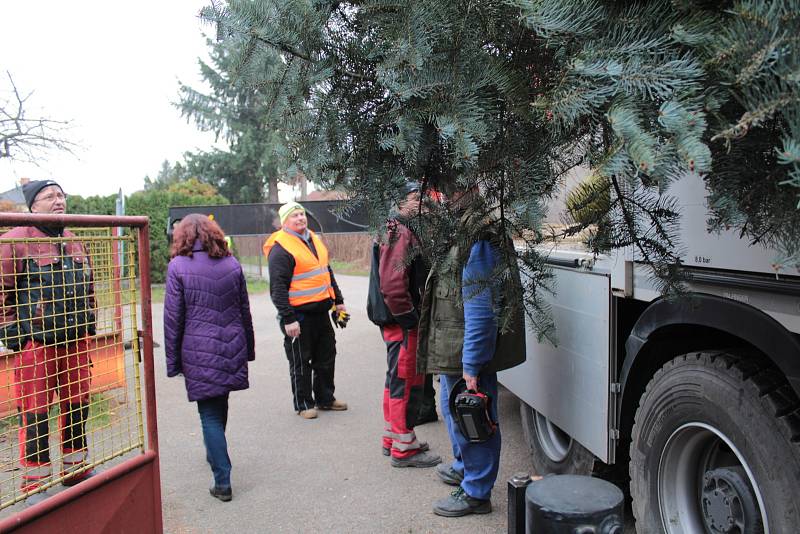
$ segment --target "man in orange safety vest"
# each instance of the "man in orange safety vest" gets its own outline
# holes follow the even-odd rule
[[[294,409],[304,420],[317,418],[317,410],[347,410],[347,403],[334,398],[335,335],[328,312],[334,307],[339,317],[346,315],[344,301],[329,264],[327,249],[318,236],[308,229],[305,209],[298,202],[289,202],[278,209],[282,228],[270,235],[262,249],[268,261],[271,300],[277,309],[281,330],[284,335],[284,346],[289,363]]]

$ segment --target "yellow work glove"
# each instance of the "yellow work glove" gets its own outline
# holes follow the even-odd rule
[[[347,322],[351,319],[349,313],[342,311],[337,310],[335,306],[331,310],[331,318],[334,324],[335,325],[340,328],[346,328]]]

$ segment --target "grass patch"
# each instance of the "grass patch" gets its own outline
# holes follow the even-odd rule
[[[263,279],[254,277],[247,276],[247,282],[248,294],[252,295],[266,293],[269,289],[269,282]]]
[[[151,285],[151,298],[152,302],[163,302],[165,293],[165,285]]]
[[[92,394],[90,402],[87,426],[87,432],[97,429],[104,428],[110,426],[112,412],[110,406],[110,401],[102,394]]]
[[[261,294],[267,292],[269,288],[269,284],[268,281],[256,277],[246,276],[248,290],[248,294],[252,295]],[[151,285],[151,300],[155,303],[160,303],[164,302],[165,292],[165,286],[161,283],[160,285]]]
[[[18,416],[12,415],[4,418],[0,420],[0,434],[4,434],[12,429],[17,427],[18,420]]]
[[[111,422],[111,412],[109,400],[101,393],[93,393],[90,398],[89,411],[86,428],[87,433],[98,429],[110,427]],[[51,434],[59,432],[60,404],[54,404],[49,411],[49,425]]]
[[[367,276],[370,274],[368,269],[352,263],[335,260],[331,260],[330,264],[333,270],[334,274],[338,274],[360,276]]]
[[[259,259],[262,263],[266,268],[266,260],[261,257],[263,256],[242,256],[238,258],[240,264],[244,265],[259,266]]]

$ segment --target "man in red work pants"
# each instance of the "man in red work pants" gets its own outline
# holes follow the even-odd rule
[[[21,352],[17,354],[15,362],[15,390],[20,416],[19,434],[20,462],[23,468],[21,490],[28,491],[35,489],[51,476],[49,441],[48,409],[52,405],[55,393],[59,397],[61,415],[59,421],[61,433],[62,461],[62,477],[82,467],[88,455],[85,431],[85,424],[88,417],[90,378],[89,343],[83,339],[68,344],[49,346],[28,339]],[[65,485],[72,485],[77,480],[68,480]]]
[[[406,186],[406,198],[398,204],[397,212],[387,223],[387,232],[383,243],[376,243],[373,252],[373,265],[371,273],[368,313],[372,321],[381,326],[382,335],[387,347],[387,370],[383,402],[385,429],[382,441],[384,454],[391,457],[393,467],[433,467],[441,462],[440,456],[428,452],[428,444],[418,441],[414,430],[423,393],[424,375],[416,372],[417,323],[419,316],[418,307],[427,271],[418,250],[418,240],[408,226],[408,222],[419,210],[420,198],[418,184],[409,182]]]
[[[88,453],[86,434],[90,395],[90,370],[89,337],[95,335],[95,305],[90,263],[82,244],[55,219],[33,226],[19,226],[5,233],[0,248],[0,336],[4,345],[15,352],[15,390],[19,417],[19,451],[22,491],[30,494],[25,503],[32,505],[46,498],[45,491],[38,491],[51,477],[48,412],[57,393],[59,397],[63,485],[71,486],[95,474],[86,468]],[[66,196],[59,185],[51,180],[38,180],[23,185],[23,193],[31,213],[65,214]]]

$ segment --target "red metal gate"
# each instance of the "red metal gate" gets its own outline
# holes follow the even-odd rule
[[[74,215],[0,213],[0,228],[60,226],[72,230],[76,235],[52,237],[29,231],[0,235],[0,296],[4,322],[11,307],[19,306],[14,320],[47,325],[59,322],[40,314],[58,298],[74,298],[75,273],[88,272],[92,328],[86,328],[80,347],[88,356],[86,393],[82,389],[80,405],[70,388],[78,388],[68,372],[58,371],[53,387],[41,393],[48,405],[37,404],[35,410],[41,420],[46,446],[39,446],[40,434],[31,439],[31,401],[26,397],[24,363],[34,341],[19,333],[16,344],[6,331],[3,341],[13,349],[0,352],[0,462],[6,462],[0,472],[0,532],[162,532],[162,522],[154,375],[150,281],[150,247],[148,218]],[[60,274],[47,280],[60,280],[63,285],[57,293],[56,281],[37,292],[38,304],[30,306],[31,297],[19,298],[21,291],[28,291],[38,266]],[[81,463],[73,464],[72,450],[62,443],[76,434],[74,410],[85,403],[81,435],[83,446]],[[49,337],[40,334],[42,355],[49,348],[54,355],[64,344],[56,333]],[[52,477],[50,451],[61,440],[61,474]],[[14,255],[32,251],[60,250],[62,256],[33,258],[31,263]],[[38,443],[34,454],[46,456],[46,464],[30,462],[31,440]],[[24,507],[25,500],[44,491],[49,497],[32,506]],[[62,482],[73,482],[94,468],[96,475],[61,490]],[[47,467],[48,475],[39,479],[30,474]],[[14,442],[19,448],[19,458],[9,459],[14,453]],[[82,265],[81,251],[89,261]],[[25,270],[13,266],[32,265]]]

